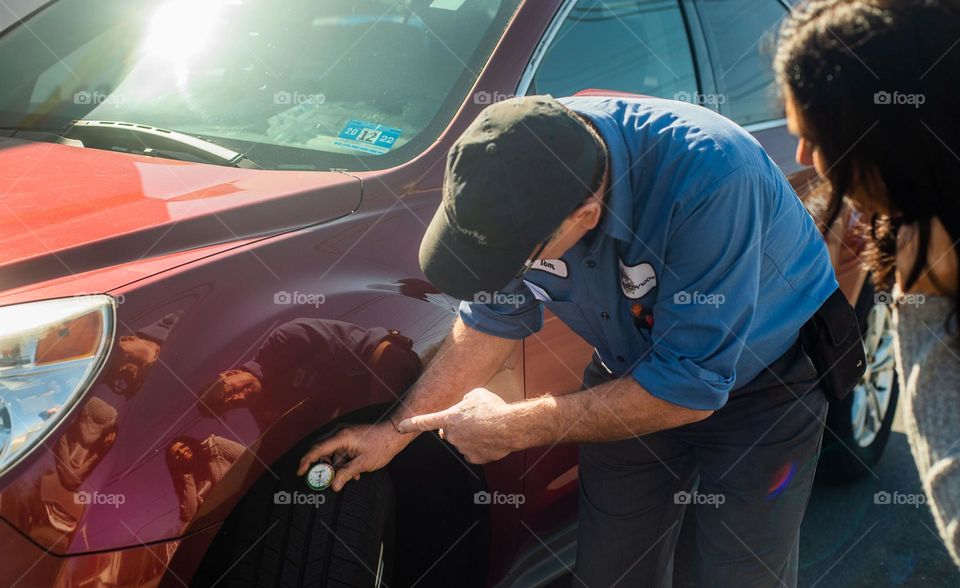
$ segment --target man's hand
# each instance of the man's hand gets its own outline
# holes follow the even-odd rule
[[[332,436],[314,445],[302,458],[297,473],[298,477],[304,475],[312,464],[323,457],[329,458],[334,464],[336,474],[331,488],[338,493],[350,479],[358,480],[361,473],[373,471],[383,467],[412,440],[414,436],[398,434],[390,422],[386,422],[372,425],[353,425],[340,430]]]
[[[464,456],[469,463],[480,464],[498,460],[523,447],[520,441],[521,432],[512,430],[508,425],[507,418],[511,413],[510,406],[498,395],[484,388],[476,388],[465,395],[461,402],[443,411],[411,417],[398,424],[398,430],[402,433],[442,429],[441,437],[455,446]]]

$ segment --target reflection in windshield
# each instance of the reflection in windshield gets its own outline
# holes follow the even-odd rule
[[[57,2],[4,35],[0,39],[0,74],[6,83],[0,89],[0,127],[60,128],[73,119],[131,121],[199,136],[242,153],[266,167],[308,169],[368,169],[382,164],[357,159],[383,159],[389,165],[416,155],[415,147],[431,143],[459,105],[516,5],[517,0],[473,0],[464,3],[423,0],[286,0],[282,10],[267,0],[170,0],[160,3],[137,0],[94,0],[82,3]]]

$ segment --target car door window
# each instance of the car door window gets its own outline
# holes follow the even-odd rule
[[[782,20],[787,14],[786,8],[776,0],[699,0],[697,6],[710,54],[718,95],[722,97],[720,111],[742,125],[778,119],[784,116],[774,92],[774,76],[772,66],[772,42]]]
[[[694,64],[683,16],[677,2],[672,0],[580,0],[575,5],[551,42],[532,81],[528,94],[571,95],[588,88],[611,90],[680,99],[696,93],[697,87]]]

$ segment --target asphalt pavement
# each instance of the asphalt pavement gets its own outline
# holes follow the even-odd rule
[[[857,482],[837,485],[817,480],[801,531],[800,567],[798,584],[799,588],[882,588],[893,587],[960,588],[960,573],[940,540],[929,508],[924,502],[920,479],[910,451],[901,414],[898,410],[888,445],[880,461],[872,470],[876,474]],[[684,571],[682,559],[677,561],[675,588],[686,588],[693,585],[690,574]],[[678,551],[693,548],[690,522],[686,520]],[[570,586],[569,577],[550,585],[555,588]]]
[[[885,587],[917,587],[932,588],[960,586],[960,573],[941,542],[928,506],[918,503],[924,500],[920,479],[910,451],[901,414],[899,409],[888,445],[880,461],[873,469],[876,475],[852,484],[832,485],[817,481],[801,530],[799,586],[812,588]]]

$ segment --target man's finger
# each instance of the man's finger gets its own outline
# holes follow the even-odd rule
[[[411,417],[400,422],[397,426],[399,433],[406,433],[435,430],[448,425],[451,414],[447,411],[432,413]]]
[[[302,458],[297,473],[298,477],[304,475],[311,465],[322,457],[326,457],[332,455],[336,452],[346,449],[346,440],[339,434],[334,436],[314,445]]]
[[[351,460],[351,456],[347,452],[343,451],[335,451],[333,455],[330,457],[331,463],[335,468],[339,467],[344,464]]]
[[[360,472],[354,462],[350,462],[343,467],[337,470],[332,485],[332,489],[336,492],[340,492],[348,481],[352,479],[359,479]]]

